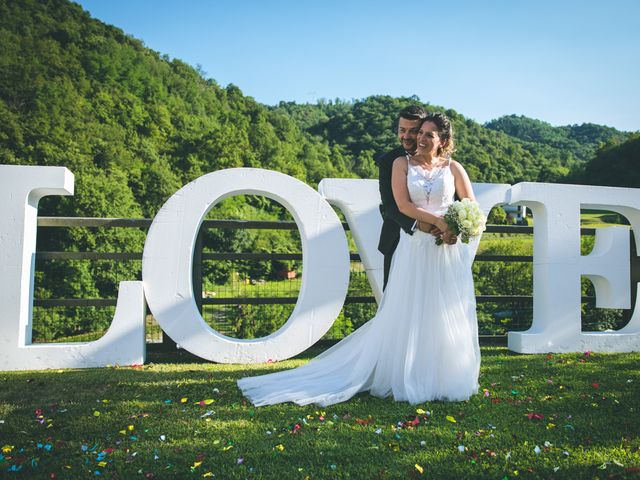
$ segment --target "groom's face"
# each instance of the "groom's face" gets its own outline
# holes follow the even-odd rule
[[[412,154],[415,153],[417,146],[417,136],[421,124],[421,120],[412,120],[399,117],[397,134],[403,148],[408,152]]]

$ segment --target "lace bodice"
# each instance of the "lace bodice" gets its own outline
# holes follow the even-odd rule
[[[455,188],[455,180],[450,168],[450,160],[444,165],[431,171],[424,170],[419,166],[412,165],[407,157],[408,168],[407,179],[407,185],[410,197],[413,203],[422,208],[432,213],[439,215],[443,215],[446,211],[449,205],[454,202]]]

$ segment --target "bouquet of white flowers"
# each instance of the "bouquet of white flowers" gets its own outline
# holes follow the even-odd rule
[[[471,238],[479,236],[486,228],[486,219],[477,202],[465,197],[462,201],[456,201],[450,205],[443,218],[453,233],[457,235],[463,243],[469,243]],[[443,239],[439,237],[435,240],[437,245],[443,244]]]

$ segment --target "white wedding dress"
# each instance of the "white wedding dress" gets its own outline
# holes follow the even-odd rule
[[[417,231],[412,236],[401,231],[401,238],[393,258],[389,280],[376,314],[371,320],[328,350],[301,367],[271,374],[239,379],[238,385],[248,399],[257,406],[288,402],[304,405],[313,403],[324,406],[345,401],[360,392],[367,391],[378,397],[392,396],[396,401],[407,401],[414,404],[432,400],[462,401],[478,391],[480,356],[477,331],[476,307],[471,268],[478,240],[473,240],[468,244],[436,245],[434,236]],[[407,180],[410,197],[416,205],[441,216],[453,201],[455,191],[453,175],[448,165],[429,174],[416,166],[409,165]]]

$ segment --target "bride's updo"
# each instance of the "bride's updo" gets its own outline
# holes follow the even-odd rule
[[[441,157],[450,157],[455,150],[453,128],[449,119],[447,116],[441,113],[431,113],[426,116],[423,122],[430,122],[436,125],[438,135],[442,143],[442,144],[438,149],[437,155]]]

